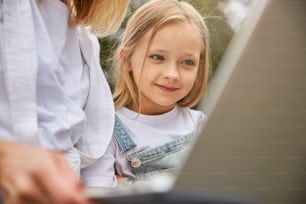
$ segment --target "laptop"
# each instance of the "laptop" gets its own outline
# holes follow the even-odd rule
[[[299,204],[306,203],[306,16],[305,12],[306,4],[304,0],[262,0],[255,3],[253,9],[237,35],[232,40],[216,72],[210,81],[208,91],[204,99],[199,106],[208,116],[208,120],[204,129],[198,138],[179,175],[175,178],[159,178],[142,184],[140,189],[136,184],[132,190],[121,188],[114,194],[103,195],[99,192],[88,192],[92,199],[105,204],[130,203],[183,203],[187,204],[200,203],[278,203]]]

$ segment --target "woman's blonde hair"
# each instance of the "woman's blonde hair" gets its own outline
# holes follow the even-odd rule
[[[185,107],[191,107],[197,104],[204,94],[206,90],[208,80],[209,60],[209,37],[208,29],[201,14],[191,5],[186,2],[174,0],[153,0],[141,6],[132,16],[129,20],[128,23],[113,57],[113,61],[115,85],[113,97],[116,108],[123,106],[130,107],[134,106],[140,108],[141,104],[139,95],[141,94],[136,85],[132,72],[128,71],[127,66],[129,66],[129,60],[133,53],[137,45],[145,34],[149,31],[153,31],[147,45],[147,49],[150,45],[153,37],[163,25],[175,22],[188,21],[199,33],[202,40],[202,51],[201,53],[199,67],[196,79],[192,89],[184,98],[177,102],[178,105]],[[120,58],[122,50],[124,50],[124,59]],[[138,59],[143,61],[142,65],[145,59]],[[143,51],[147,54],[147,50]],[[193,30],[189,32],[194,32]]]
[[[69,9],[70,13],[70,19],[78,25],[85,26],[90,26],[91,30],[95,34],[100,37],[104,37],[109,35],[115,32],[120,26],[124,18],[130,2],[132,0],[63,0],[67,5]]]

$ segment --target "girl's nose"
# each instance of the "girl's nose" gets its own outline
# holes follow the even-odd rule
[[[176,80],[179,79],[179,74],[178,67],[176,63],[170,63],[172,64],[168,64],[168,66],[164,69],[163,73],[164,77],[172,80]]]

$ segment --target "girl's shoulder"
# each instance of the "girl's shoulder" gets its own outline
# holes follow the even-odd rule
[[[181,117],[183,117],[186,125],[187,124],[191,122],[191,123],[195,125],[197,133],[198,132],[200,132],[203,128],[205,125],[207,120],[207,116],[203,111],[196,109],[186,108],[182,107],[178,107],[178,111],[180,112]]]
[[[206,120],[207,116],[206,115],[203,111],[196,109],[189,108],[183,107],[179,107],[178,105],[177,109],[179,113],[180,114],[184,116],[185,117],[189,117],[194,118],[200,120],[204,120],[202,121]]]

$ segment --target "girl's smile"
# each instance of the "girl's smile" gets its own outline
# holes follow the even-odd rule
[[[173,92],[179,89],[179,88],[174,87],[172,86],[162,85],[156,84],[156,86],[158,86],[161,90],[162,91],[168,93],[169,92]]]

